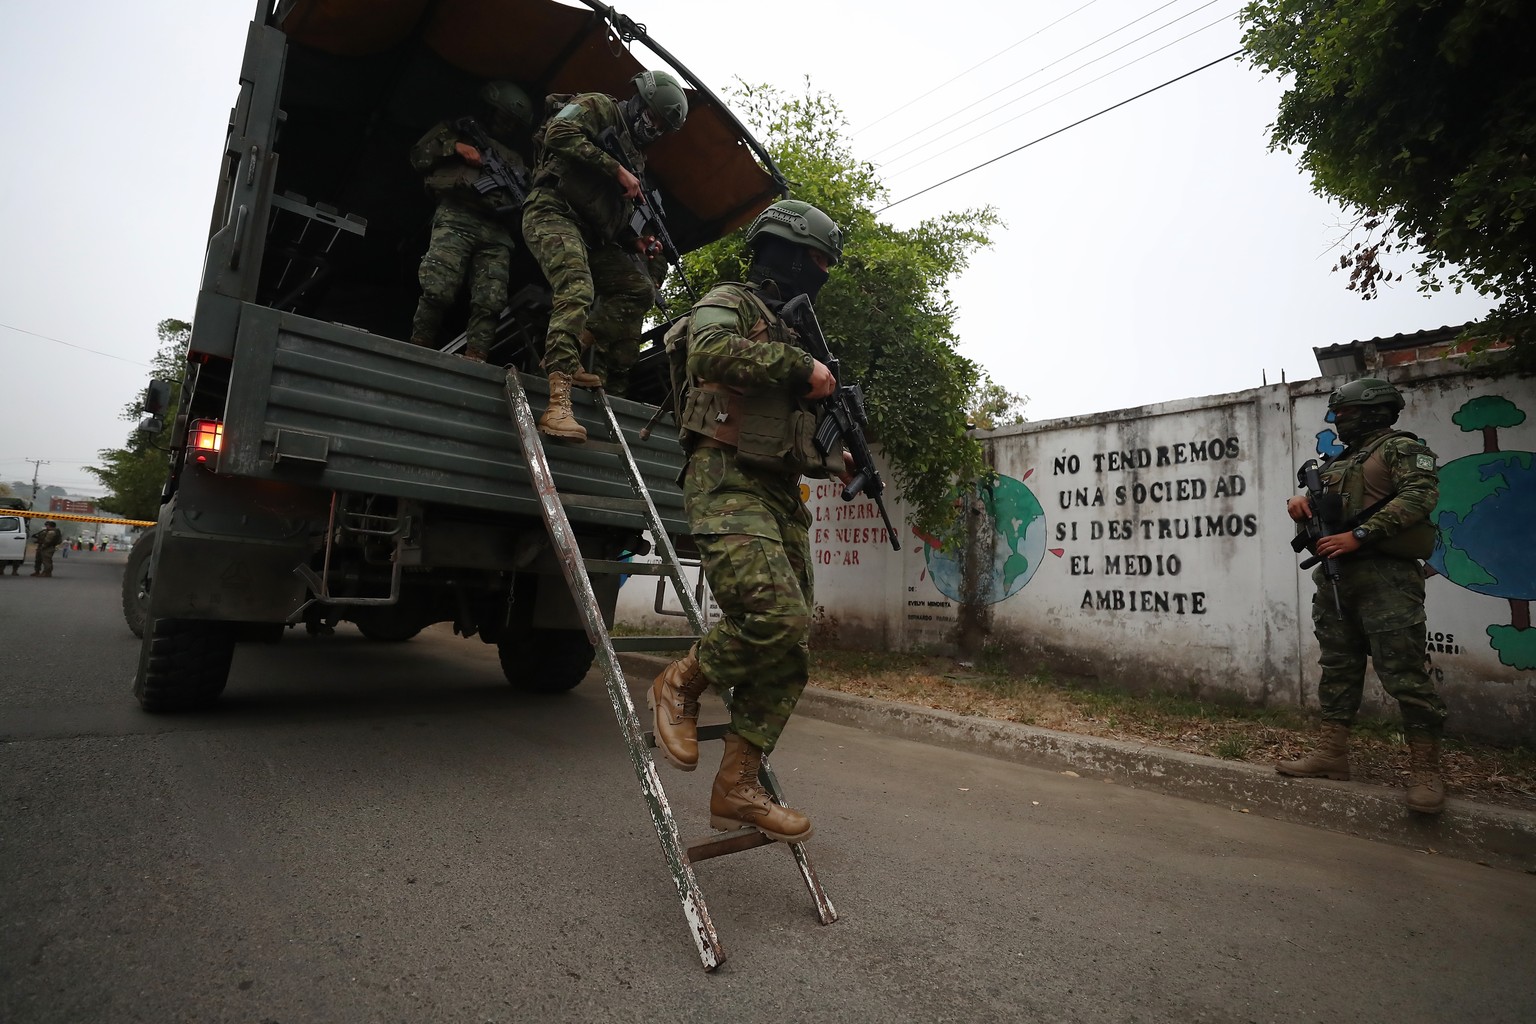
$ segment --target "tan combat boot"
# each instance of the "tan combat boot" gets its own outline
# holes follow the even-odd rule
[[[762,752],[733,731],[724,735],[725,752],[720,769],[714,781],[710,798],[711,828],[724,831],[751,825],[777,841],[798,842],[809,838],[813,832],[813,825],[806,816],[797,810],[775,803],[759,782]]]
[[[1410,785],[1406,795],[1408,810],[1423,814],[1439,814],[1444,810],[1446,788],[1440,771],[1440,749],[1438,737],[1432,733],[1421,731],[1410,731],[1407,736],[1410,752]]]
[[[696,643],[684,657],[668,665],[655,679],[647,697],[647,702],[654,712],[654,734],[657,745],[668,762],[683,771],[695,771],[698,761],[697,724],[700,711],[699,699],[708,686],[697,658]]]
[[[483,347],[467,345],[462,351],[462,357],[467,360],[482,363],[487,362],[488,356],[488,351]]]
[[[545,435],[578,443],[584,443],[588,433],[574,417],[570,397],[572,379],[570,375],[555,371],[548,376],[550,395],[548,407],[538,421],[538,430]]]
[[[1323,722],[1319,746],[1316,751],[1298,760],[1276,763],[1276,770],[1283,775],[1301,778],[1324,778],[1342,781],[1350,781],[1351,775],[1348,760],[1348,748],[1349,726],[1336,722]]]

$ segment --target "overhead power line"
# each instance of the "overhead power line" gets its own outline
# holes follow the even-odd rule
[[[75,349],[110,358],[140,366],[152,366],[153,364],[143,361],[130,359],[122,356],[76,344],[4,323],[0,323],[0,327]]]
[[[861,128],[854,131],[852,135],[856,136],[908,108],[972,72],[1034,38],[1051,28],[1065,21],[1098,2],[1098,0],[1088,0],[1088,2],[977,63],[973,64],[918,96],[912,98]]]
[[[976,171],[1065,132],[1103,115],[1235,57],[1244,52],[1239,49],[1191,70],[1049,133],[969,168],[929,186],[892,202],[874,212],[879,214]]]
[[[1159,6],[1044,65],[1013,81],[977,98],[974,102],[982,102],[1014,87],[1078,54],[1083,52],[1178,2],[1178,0],[1167,0]],[[942,117],[875,151],[874,157],[949,121],[947,116]],[[1219,0],[1208,0],[1202,7],[1188,13],[1194,13],[1205,6],[1209,6]],[[1138,38],[1143,38],[1174,22],[1170,22]]]
[[[1083,89],[1095,84],[1226,21],[1235,16],[1235,12],[1223,16],[1201,27],[1101,74],[956,143],[954,149],[960,148],[1016,121],[1068,97]],[[941,151],[891,173],[893,177],[901,177],[926,164],[945,155],[950,151]],[[1069,76],[1089,65],[1085,64],[1031,91],[1028,95]],[[995,112],[995,110],[958,126],[953,131],[960,130]],[[894,160],[899,160],[906,156],[914,154],[929,145],[925,144]],[[951,132],[937,138],[947,137]]]

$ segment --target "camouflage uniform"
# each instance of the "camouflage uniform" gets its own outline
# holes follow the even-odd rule
[[[1379,503],[1377,510],[1357,523],[1367,534],[1360,551],[1337,560],[1340,571],[1339,596],[1344,613],[1340,615],[1320,565],[1314,572],[1313,623],[1321,651],[1319,697],[1324,720],[1351,725],[1361,702],[1366,661],[1368,656],[1385,691],[1399,702],[1406,729],[1438,731],[1447,714],[1427,671],[1424,577],[1418,559],[1400,551],[1384,551],[1411,531],[1423,532],[1439,497],[1435,454],[1413,436],[1381,429],[1368,434],[1325,467],[1321,475],[1326,492],[1345,495],[1345,515],[1352,520]],[[1350,507],[1354,495],[1362,496],[1360,507]]]
[[[604,131],[612,128],[632,168],[644,172],[644,157],[630,135],[618,103],[605,93],[576,94],[543,128],[532,189],[521,220],[525,242],[549,281],[553,294],[544,361],[546,371],[574,375],[580,367],[582,336],[589,331],[594,347],[594,371],[611,375],[609,391],[621,395],[631,367],[637,360],[644,314],[653,302],[653,286],[627,233],[632,204],[616,180],[619,163],[595,142]]]
[[[437,125],[418,141],[411,154],[412,166],[425,173],[424,186],[438,199],[428,248],[417,273],[422,292],[413,320],[412,341],[436,348],[441,341],[442,326],[467,280],[470,306],[466,334],[466,351],[484,356],[492,345],[497,321],[507,303],[516,211],[506,207],[507,197],[498,190],[482,195],[472,185],[485,171],[467,164],[456,152],[456,143],[467,141],[446,122]],[[523,162],[513,150],[492,138],[491,143],[510,165],[521,169]]]
[[[799,470],[776,471],[743,464],[733,448],[715,446],[706,438],[690,453],[684,485],[685,512],[722,619],[699,641],[698,661],[709,682],[731,689],[732,730],[767,754],[773,749],[806,684],[809,671],[809,634],[814,605],[809,531],[811,518],[801,499]],[[807,390],[815,361],[796,345],[793,333],[752,301],[744,284],[717,285],[693,310],[686,370],[691,378],[743,392],[776,390],[799,396]]]
[[[34,535],[37,543],[35,554],[33,576],[52,576],[54,553],[63,541],[63,534],[57,527],[50,525]]]

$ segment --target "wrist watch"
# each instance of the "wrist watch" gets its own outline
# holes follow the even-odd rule
[[[1368,537],[1368,532],[1364,526],[1358,526],[1352,530],[1352,535],[1357,541],[1364,542]]]

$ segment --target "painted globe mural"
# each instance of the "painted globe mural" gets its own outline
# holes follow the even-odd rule
[[[1536,544],[1531,541],[1536,525],[1536,470],[1533,453],[1494,451],[1459,458],[1440,467],[1440,501],[1433,514],[1441,539],[1429,561],[1432,568],[1451,581],[1478,594],[1513,600],[1536,600]]]
[[[991,559],[975,582],[972,599],[991,604],[1001,602],[1023,588],[1036,572],[1046,550],[1047,526],[1043,509],[1037,498],[1021,480],[999,475],[991,486],[978,487],[971,495],[979,502],[992,527]],[[965,524],[963,520],[956,523],[941,546],[925,545],[924,554],[930,578],[942,594],[959,604],[968,600],[963,587],[960,542],[964,537]]]
[[[1505,600],[1509,605],[1510,623],[1489,625],[1485,632],[1502,663],[1519,669],[1536,669],[1536,630],[1531,627],[1530,603],[1536,595],[1536,452],[1502,450],[1499,431],[1524,423],[1527,414],[1506,397],[1486,394],[1465,402],[1451,418],[1464,432],[1481,436],[1483,450],[1445,463],[1439,470],[1439,501],[1431,517],[1439,531],[1439,541],[1427,564],[1447,580],[1474,593]]]

